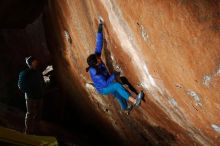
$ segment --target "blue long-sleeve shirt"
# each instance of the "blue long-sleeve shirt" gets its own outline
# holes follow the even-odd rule
[[[103,33],[97,33],[96,38],[96,43],[95,54],[99,56],[101,56],[103,45]]]
[[[106,87],[115,80],[115,74],[110,75],[104,63],[100,63],[102,64],[99,64],[98,69],[99,69],[99,73],[97,73],[96,69],[92,67],[89,70],[90,75],[94,83],[94,85],[97,91],[101,93],[102,89]],[[103,34],[101,33],[97,33],[96,40],[96,46],[95,53],[97,56],[101,56],[103,45]]]

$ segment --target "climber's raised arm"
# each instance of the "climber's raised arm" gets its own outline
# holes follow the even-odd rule
[[[95,53],[97,56],[101,56],[103,44],[103,40],[102,25],[103,25],[102,22],[99,22],[98,33],[97,31],[96,38],[96,46]]]

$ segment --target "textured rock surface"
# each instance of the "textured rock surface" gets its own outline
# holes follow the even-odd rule
[[[168,1],[160,0],[132,0],[128,1],[120,0],[74,0],[49,0],[46,11],[47,25],[47,32],[49,39],[51,51],[56,61],[57,67],[60,72],[60,79],[66,90],[74,95],[73,102],[82,101],[78,104],[84,108],[83,103],[90,103],[91,108],[96,108],[100,115],[114,127],[125,141],[125,144],[134,145],[145,145],[149,144],[158,145],[220,145],[219,134],[219,116],[220,76],[219,69],[220,61],[220,2],[216,0],[211,1],[203,0],[172,0]],[[145,102],[128,117],[122,114],[118,105],[112,97],[103,97],[98,95],[90,85],[91,80],[85,70],[87,56],[94,51],[95,45],[95,35],[97,27],[97,20],[98,16],[102,16],[105,21],[104,35],[106,40],[104,58],[108,59],[107,63],[111,69],[117,67],[121,69],[126,77],[139,89],[138,85],[142,87],[146,93]]]
[[[220,133],[219,110],[220,64],[220,2],[216,0],[209,1],[205,0],[172,0],[168,1],[160,0],[131,0],[127,1],[121,0],[49,0],[44,15],[47,38],[44,38],[44,30],[41,18],[30,25],[43,9],[43,1],[36,2],[27,0],[19,1],[2,1],[0,7],[1,17],[0,27],[5,29],[0,31],[1,67],[1,82],[0,86],[1,100],[5,102],[23,103],[24,99],[21,95],[17,98],[18,93],[16,85],[18,71],[23,65],[23,57],[33,54],[45,61],[49,58],[46,42],[48,42],[59,80],[67,96],[57,94],[55,98],[49,97],[54,102],[48,102],[54,110],[47,113],[53,112],[54,117],[58,115],[63,120],[78,121],[71,124],[75,127],[83,126],[81,133],[91,138],[81,138],[89,141],[98,146],[100,136],[111,137],[105,141],[110,141],[118,137],[115,141],[107,144],[112,145],[116,142],[120,145],[119,139],[123,139],[123,145],[208,145],[220,145],[219,135]],[[144,89],[146,95],[141,107],[135,110],[128,116],[122,113],[118,104],[111,96],[107,97],[98,95],[92,86],[90,76],[85,72],[87,56],[95,50],[95,36],[97,28],[97,19],[100,15],[105,21],[104,31],[105,43],[103,58],[111,71],[118,68],[138,90]],[[8,111],[1,110],[1,125],[7,126],[7,121],[12,121],[13,116],[7,117]],[[20,115],[20,120],[15,127],[21,131],[23,122]],[[28,26],[23,29],[8,30],[4,28],[15,28]],[[80,121],[85,118],[88,121]]]
[[[99,112],[106,121],[109,121],[125,141],[131,145],[145,145],[149,144],[158,145],[220,145],[219,129],[220,105],[220,94],[219,90],[220,84],[220,62],[219,58],[220,50],[220,2],[216,0],[211,1],[203,0],[172,0],[168,1],[160,0],[139,1],[133,0],[128,1],[120,0],[95,0],[91,1],[81,0],[49,0],[46,12],[47,24],[47,33],[50,38],[50,47],[56,61],[60,72],[62,83],[65,87],[74,97],[73,102],[78,100],[88,103]],[[85,70],[87,56],[94,51],[95,45],[95,35],[97,28],[97,20],[98,16],[102,16],[105,21],[104,32],[106,42],[103,57],[108,59],[107,63],[111,69],[119,67],[131,83],[139,89],[143,88],[146,94],[145,99],[140,108],[133,111],[130,116],[126,116],[121,113],[118,105],[112,97],[106,97],[98,95],[90,84],[91,80]],[[77,92],[77,96],[73,95]],[[73,89],[76,89],[74,94]]]

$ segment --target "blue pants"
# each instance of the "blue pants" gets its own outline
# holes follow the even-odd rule
[[[116,98],[120,105],[123,110],[127,109],[127,102],[130,95],[121,84],[117,82],[114,82],[110,84],[106,87],[102,89],[101,94],[106,95],[112,94],[115,98],[116,96]]]

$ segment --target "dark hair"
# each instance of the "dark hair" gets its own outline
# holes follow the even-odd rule
[[[86,68],[87,73],[91,67],[98,68],[96,67],[97,61],[97,59],[96,54],[92,54],[88,56],[90,57],[87,58],[87,64],[90,66]]]

